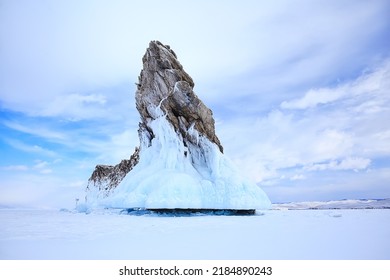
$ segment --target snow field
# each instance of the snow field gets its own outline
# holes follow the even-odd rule
[[[199,215],[180,217],[150,215],[142,216],[121,215],[118,210],[98,210],[89,214],[52,210],[32,210],[0,209],[0,259],[183,259],[187,260],[194,259],[336,259],[390,259],[390,225],[390,211],[386,209],[354,210],[267,210],[258,212],[253,216],[213,216]]]

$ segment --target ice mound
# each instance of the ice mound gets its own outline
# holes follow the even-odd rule
[[[163,208],[172,209],[186,209],[190,208],[199,209],[258,209],[270,207],[270,202],[267,196],[256,184],[252,183],[241,176],[232,163],[225,155],[221,153],[216,145],[203,136],[198,136],[199,146],[193,146],[185,147],[181,138],[174,130],[163,115],[149,123],[155,133],[155,137],[149,147],[141,144],[140,159],[138,163],[111,194],[105,197],[98,192],[94,194],[97,199],[93,202],[97,206],[120,208],[132,208],[137,207],[149,209],[159,209]]]

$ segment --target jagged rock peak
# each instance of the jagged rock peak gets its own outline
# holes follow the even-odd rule
[[[156,108],[160,107],[167,119],[172,125],[177,133],[182,136],[184,143],[190,142],[196,145],[196,140],[188,135],[188,131],[193,128],[206,137],[218,146],[220,151],[223,152],[223,148],[218,138],[215,133],[215,125],[212,112],[197,96],[193,91],[194,83],[191,77],[187,74],[178,60],[176,54],[167,46],[158,41],[151,41],[142,60],[143,62],[143,68],[139,77],[136,94],[136,106],[141,116],[140,131],[146,131],[146,137],[150,142],[153,138],[153,131],[148,125],[149,121],[159,117],[156,113]]]
[[[146,143],[146,146],[150,146],[155,133],[149,125],[151,120],[154,120],[160,116],[156,114],[156,108],[159,107],[166,114],[166,118],[173,127],[177,134],[181,136],[185,146],[188,146],[189,142],[197,147],[199,139],[188,132],[196,129],[199,134],[204,136],[217,145],[220,151],[223,152],[223,148],[218,138],[215,133],[214,121],[211,110],[205,106],[203,102],[197,97],[193,90],[194,83],[191,77],[187,74],[178,60],[176,54],[168,45],[164,45],[158,41],[151,41],[142,59],[143,65],[137,85],[137,90],[135,94],[137,111],[138,109],[141,119],[138,132],[141,146]],[[87,190],[96,189],[104,196],[108,196],[120,183],[128,173],[138,164],[141,150],[137,147],[129,159],[122,160],[120,163],[114,166],[110,165],[97,165],[88,181]]]

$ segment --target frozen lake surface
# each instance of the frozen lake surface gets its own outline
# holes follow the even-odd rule
[[[274,210],[258,211],[254,216],[222,216],[196,215],[179,217],[150,215],[137,216],[120,214],[118,210],[98,210],[88,214],[75,212],[52,210],[0,209],[0,259],[217,259],[390,259],[390,209],[325,209],[285,210],[294,206],[274,205]]]

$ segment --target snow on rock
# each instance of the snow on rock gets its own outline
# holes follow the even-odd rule
[[[132,155],[133,163],[124,176],[115,176],[114,168],[109,169],[108,176],[104,176],[105,172],[100,172],[97,180],[90,178],[87,190],[87,203],[93,207],[103,207],[163,209],[263,209],[272,206],[266,194],[254,183],[242,177],[232,163],[223,153],[223,148],[215,132],[214,121],[212,113],[196,95],[193,91],[194,84],[191,77],[184,71],[175,54],[170,48],[157,41],[151,41],[143,59],[143,69],[140,75],[136,93],[136,105],[141,117],[141,121],[138,132],[141,146],[136,151],[137,155]]]

